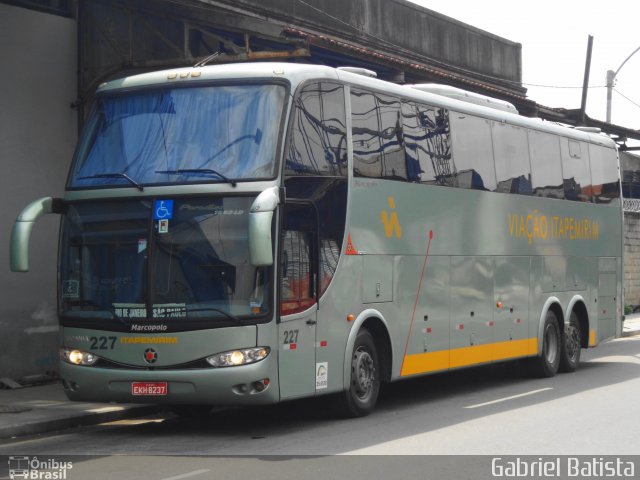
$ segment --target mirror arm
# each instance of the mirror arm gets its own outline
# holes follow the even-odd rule
[[[29,241],[34,224],[40,218],[46,214],[57,213],[62,213],[64,209],[64,202],[61,198],[43,197],[31,203],[24,208],[18,216],[12,230],[10,249],[10,267],[13,272],[27,272],[29,269]]]

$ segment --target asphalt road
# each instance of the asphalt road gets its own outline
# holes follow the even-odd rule
[[[442,474],[438,478],[491,478],[487,457],[443,457],[429,461],[427,457],[363,457],[370,455],[550,455],[640,455],[640,335],[615,340],[583,353],[583,360],[577,372],[548,379],[533,379],[521,374],[519,368],[488,367],[396,383],[384,389],[377,411],[369,417],[349,420],[335,419],[326,401],[320,400],[290,402],[266,408],[222,410],[202,419],[187,420],[167,414],[76,429],[54,434],[0,443],[0,455],[21,455],[62,458],[71,455],[89,455],[74,458],[75,466],[66,478],[93,478],[148,478],[161,479],[248,478],[254,474],[266,478],[320,478],[337,478],[327,472],[351,472],[344,478],[383,478],[379,475],[388,469],[392,475],[384,478],[436,478],[419,473],[456,471],[455,477]],[[356,455],[350,459],[333,457],[335,455]]]

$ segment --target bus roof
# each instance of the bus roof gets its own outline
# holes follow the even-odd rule
[[[313,79],[340,80],[351,85],[367,88],[386,94],[408,98],[434,106],[444,108],[459,113],[473,115],[508,124],[563,136],[616,149],[615,142],[603,134],[588,132],[536,118],[525,117],[515,113],[473,103],[450,96],[446,96],[436,93],[439,89],[434,84],[434,88],[420,90],[411,85],[404,86],[341,69],[318,65],[272,62],[243,63],[227,64],[198,67],[183,67],[140,74],[109,81],[100,85],[98,93],[156,85],[174,85],[195,82],[218,80],[263,79],[268,80],[283,79],[289,82],[294,90],[302,82]],[[503,101],[494,99],[484,104],[498,103]]]

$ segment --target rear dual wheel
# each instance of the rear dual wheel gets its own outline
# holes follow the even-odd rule
[[[540,356],[531,359],[530,367],[533,375],[539,377],[552,377],[557,373],[560,364],[562,345],[562,340],[557,318],[553,311],[548,311],[545,318],[545,322],[543,327],[542,344],[542,352]]]
[[[557,317],[552,311],[548,311],[545,319],[545,323],[543,329],[542,355],[531,360],[531,368],[534,375],[540,377],[553,377],[558,371],[565,372],[574,372],[579,365],[581,350],[581,332],[579,320],[575,312],[571,313],[569,324],[565,326],[564,331],[561,333]]]
[[[565,330],[562,339],[562,344],[559,369],[562,372],[572,372],[576,370],[580,361],[581,347],[581,332],[579,320],[575,312],[572,312],[570,318],[569,324],[565,326]]]

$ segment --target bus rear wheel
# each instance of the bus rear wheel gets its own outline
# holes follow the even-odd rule
[[[581,347],[581,332],[578,318],[575,312],[572,312],[570,318],[569,324],[565,327],[565,331],[562,340],[562,345],[559,368],[561,372],[572,372],[576,370],[580,361]]]
[[[561,355],[561,345],[562,341],[557,318],[553,311],[548,311],[546,315],[543,331],[542,340],[542,352],[540,356],[532,359],[530,365],[532,374],[537,377],[553,377],[557,372],[559,368]]]
[[[357,334],[351,356],[350,381],[348,389],[340,394],[336,399],[336,409],[343,415],[349,417],[361,417],[370,414],[375,407],[380,389],[380,376],[379,359],[374,340],[369,330],[363,329]]]

